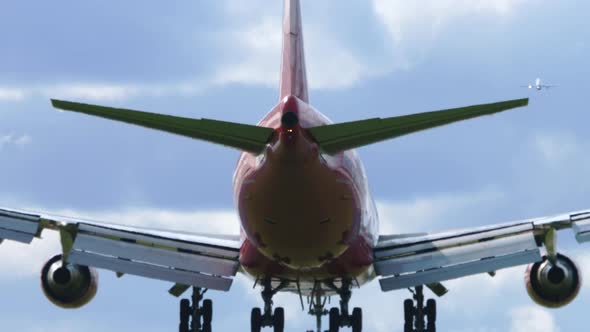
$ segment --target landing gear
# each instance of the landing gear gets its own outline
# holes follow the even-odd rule
[[[251,316],[251,332],[260,332],[263,327],[273,327],[274,332],[284,332],[284,309],[280,307],[275,308],[273,313],[272,308],[273,304],[272,297],[278,292],[288,286],[288,281],[281,281],[280,285],[274,289],[272,288],[271,279],[266,279],[262,281],[263,288],[262,295],[264,302],[264,312],[259,308],[252,309]]]
[[[328,312],[325,307],[327,301],[327,297],[322,296],[321,288],[320,284],[316,283],[316,284],[310,298],[309,314],[316,317],[316,332],[322,332],[322,316],[328,315]],[[332,315],[330,311],[330,319],[332,319]],[[335,307],[331,310],[337,310]],[[330,322],[330,327],[332,324]],[[308,332],[313,332],[312,330]]]
[[[417,286],[413,292],[413,299],[406,299],[404,302],[404,332],[436,332],[436,302],[433,298],[426,301],[426,306],[424,306],[424,301],[423,286]]]
[[[338,332],[341,327],[350,327],[353,332],[362,332],[362,308],[354,308],[351,315],[349,311],[349,303],[352,293],[352,283],[348,280],[343,280],[340,289],[333,284],[327,285],[331,288],[340,296],[340,308],[332,308],[329,313],[329,332]]]
[[[193,293],[191,299],[182,299],[180,302],[180,315],[179,332],[212,332],[211,324],[212,322],[213,306],[212,301],[208,299],[204,300],[202,299],[207,290],[206,289],[202,290],[201,288],[193,287]],[[202,305],[200,304],[202,300]]]

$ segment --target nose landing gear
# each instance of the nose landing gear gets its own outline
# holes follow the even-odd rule
[[[426,301],[426,305],[424,305],[424,301],[423,286],[417,286],[414,291],[411,290],[413,294],[413,299],[406,299],[404,302],[404,332],[436,332],[436,302],[433,298]]]
[[[288,281],[281,281],[280,285],[274,289],[272,288],[271,279],[264,279],[262,282],[263,286],[262,297],[264,301],[264,312],[259,308],[253,308],[251,314],[251,332],[260,332],[263,327],[272,327],[275,332],[284,332],[284,309],[280,307],[275,308],[273,314],[272,307],[273,305],[272,298],[276,293],[288,286]]]
[[[207,290],[207,289],[202,290],[201,288],[193,287],[193,293],[191,299],[182,299],[180,302],[180,315],[179,332],[212,332],[211,322],[212,323],[213,304],[211,300],[207,299],[203,300],[203,297]],[[201,306],[201,301],[203,302]]]

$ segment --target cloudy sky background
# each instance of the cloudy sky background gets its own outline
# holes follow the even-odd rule
[[[232,177],[238,152],[222,147],[108,121],[52,110],[47,99],[53,97],[187,116],[255,123],[277,102],[280,43],[281,1],[258,0],[174,1],[165,3],[84,1],[25,1],[3,3],[0,21],[0,206],[34,209],[115,222],[204,231],[237,232],[239,227],[232,208]],[[585,97],[589,87],[588,3],[575,1],[489,0],[424,0],[318,1],[302,0],[311,103],[336,122],[379,116],[390,116],[530,96],[529,108],[420,133],[360,149],[381,214],[383,233],[435,230],[481,225],[590,207],[588,111]],[[44,261],[59,251],[58,238],[49,233],[29,247],[11,243],[0,244],[0,321],[6,328],[22,331],[176,331],[177,300],[167,295],[167,283],[126,276],[119,280],[110,272],[101,273],[99,293],[92,303],[75,312],[56,308],[43,298],[37,276]],[[590,304],[590,287],[585,286],[576,302],[561,310],[542,310],[529,300],[523,286],[523,267],[500,272],[497,277],[479,276],[447,283],[452,292],[439,301],[439,330],[460,332],[519,331],[583,331],[585,310]],[[366,331],[402,331],[402,302],[408,292],[382,294],[376,281],[353,295],[352,305],[364,307]],[[216,331],[248,331],[250,308],[262,303],[250,280],[240,277],[230,293],[213,293]],[[313,326],[313,320],[300,310],[297,296],[281,295],[274,302],[287,308],[288,331],[302,331]],[[568,232],[560,238],[563,249],[577,259],[587,280],[590,276],[590,247],[577,246]],[[539,93],[518,87],[538,77],[560,87]]]

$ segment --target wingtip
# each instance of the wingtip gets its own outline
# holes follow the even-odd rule
[[[55,108],[61,108],[60,105],[62,101],[55,99],[50,99],[51,105]]]

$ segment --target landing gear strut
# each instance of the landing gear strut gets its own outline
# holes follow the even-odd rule
[[[180,302],[180,317],[179,332],[211,332],[212,312],[212,301],[208,299],[203,300],[203,297],[207,290],[207,289],[202,290],[201,288],[193,287],[192,289],[193,293],[191,299],[182,299]]]
[[[322,288],[316,285],[312,294],[310,298],[309,309],[309,314],[316,317],[316,332],[322,332],[322,316],[328,315],[328,312],[325,307],[327,301],[327,297],[322,297],[321,290],[318,290]],[[308,332],[313,332],[312,330]]]
[[[338,332],[341,327],[350,327],[353,332],[362,332],[362,308],[354,308],[351,315],[349,311],[349,303],[352,293],[351,289],[353,284],[348,280],[343,280],[341,288],[337,288],[333,283],[327,285],[335,291],[340,297],[340,309],[336,308],[332,308],[329,312],[329,332]]]
[[[433,298],[426,301],[426,305],[424,307],[424,301],[423,286],[417,286],[414,291],[410,290],[413,294],[413,299],[406,299],[404,302],[404,332],[436,332],[436,302]]]
[[[262,282],[263,287],[262,296],[264,303],[264,312],[259,308],[253,308],[251,314],[251,332],[260,332],[263,327],[273,327],[274,332],[284,332],[284,309],[280,307],[275,308],[273,314],[272,307],[273,305],[272,298],[276,293],[288,286],[288,281],[281,281],[280,285],[274,289],[272,288],[271,279],[264,279]]]

